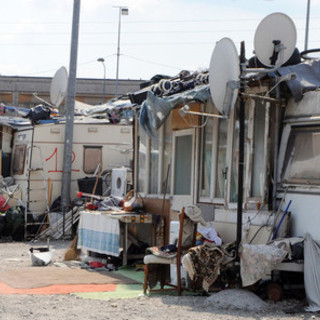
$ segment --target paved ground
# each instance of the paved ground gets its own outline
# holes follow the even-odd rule
[[[181,320],[192,319],[204,320],[209,319],[227,320],[240,319],[261,319],[265,320],[278,319],[298,320],[305,319],[320,319],[320,313],[308,313],[303,310],[306,305],[304,300],[286,300],[275,303],[264,301],[256,296],[248,295],[239,295],[239,291],[225,291],[217,293],[210,297],[198,296],[184,296],[180,297],[174,296],[141,296],[129,299],[110,299],[101,294],[94,295],[94,299],[85,298],[75,294],[33,295],[18,294],[12,295],[0,295],[0,320],[7,320],[34,319],[38,320],[77,319],[104,320],[108,319],[117,320],[139,320],[150,319],[154,320],[173,319]],[[18,269],[30,265],[29,247],[44,245],[47,243],[12,242],[8,243],[1,242],[0,247],[0,272],[14,268]],[[71,241],[51,241],[51,247],[56,250],[55,262],[63,261],[64,254],[69,246]]]

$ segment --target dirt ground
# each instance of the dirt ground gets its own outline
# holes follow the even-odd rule
[[[214,319],[222,320],[245,319],[320,319],[320,312],[310,313],[304,311],[305,301],[301,300],[285,300],[275,303],[264,301],[257,297],[250,297],[229,294],[228,290],[224,290],[224,295],[214,294],[210,297],[200,296],[173,296],[151,297],[141,295],[139,298],[125,299],[95,300],[80,298],[74,295],[25,295],[21,294],[7,295],[0,294],[0,320],[18,320],[22,319],[51,320],[63,319],[70,320],[76,319],[105,320],[109,319],[116,320],[138,320],[149,319],[156,320],[171,319],[184,320],[188,319],[192,320],[199,319],[203,320]],[[46,243],[14,242],[0,242],[0,272],[12,269],[18,269],[22,267],[30,266],[29,248],[35,245],[39,246]],[[65,252],[70,245],[70,241],[50,241],[50,246],[56,250],[54,260],[62,263]]]

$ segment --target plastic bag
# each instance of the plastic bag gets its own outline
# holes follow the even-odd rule
[[[40,120],[49,120],[51,111],[50,108],[47,107],[43,105],[38,105],[33,108],[32,108],[27,117],[33,122],[31,123],[36,123]]]

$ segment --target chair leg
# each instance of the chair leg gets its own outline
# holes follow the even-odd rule
[[[163,289],[165,285],[165,279],[160,279],[160,288]]]
[[[143,293],[146,294],[148,285],[148,265],[146,265],[142,266],[144,267],[144,278],[143,289]]]
[[[181,272],[180,259],[178,259],[177,268],[177,292],[180,297],[181,295],[181,290],[182,292],[181,285]]]

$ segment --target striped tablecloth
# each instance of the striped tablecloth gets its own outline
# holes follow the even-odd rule
[[[120,256],[120,223],[118,219],[113,218],[110,214],[101,212],[92,212],[82,211],[81,213],[78,230],[78,247],[87,250],[99,253],[104,254],[115,256]]]

